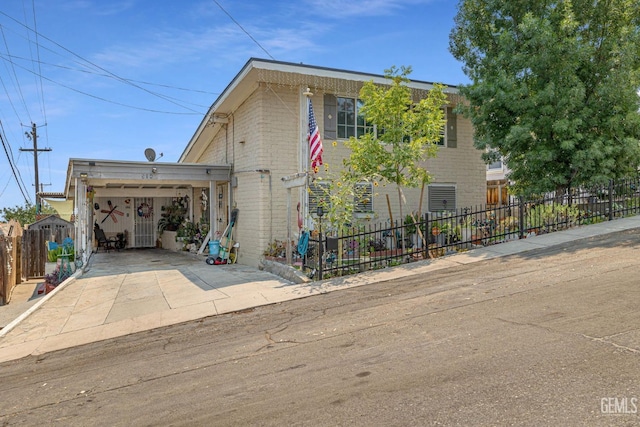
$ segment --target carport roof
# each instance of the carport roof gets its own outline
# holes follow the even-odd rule
[[[85,180],[87,184],[95,188],[160,189],[198,187],[207,187],[211,181],[229,181],[231,170],[231,165],[215,165],[191,163],[145,162],[106,160],[78,159],[70,159],[68,169],[64,193],[67,199],[74,197],[74,191],[77,180]]]

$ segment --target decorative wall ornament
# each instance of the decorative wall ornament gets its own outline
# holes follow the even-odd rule
[[[139,217],[145,218],[149,218],[151,217],[153,212],[153,208],[146,203],[141,203],[137,208],[137,213]]]

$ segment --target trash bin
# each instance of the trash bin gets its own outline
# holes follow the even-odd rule
[[[215,257],[217,257],[219,253],[220,249],[220,241],[218,240],[212,240],[214,241],[209,241],[209,252],[210,256]]]

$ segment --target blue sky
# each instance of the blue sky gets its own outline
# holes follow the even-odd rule
[[[46,192],[63,192],[69,158],[79,158],[145,161],[144,150],[149,147],[164,155],[159,161],[176,161],[198,126],[208,108],[250,57],[254,57],[380,74],[392,65],[413,66],[412,79],[451,84],[468,83],[461,66],[448,51],[448,39],[458,3],[453,0],[352,0],[348,2],[328,2],[324,0],[183,0],[4,0],[0,6],[0,118],[5,148],[0,151],[0,208],[25,204],[25,200],[11,170],[5,150],[14,161],[30,201],[35,202],[33,154],[19,148],[33,148],[33,143],[24,136],[34,122],[38,127],[38,148],[52,148],[38,155],[40,182]]]

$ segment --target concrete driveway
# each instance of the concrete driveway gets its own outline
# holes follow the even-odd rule
[[[236,264],[232,265],[212,266],[205,263],[204,257],[158,249],[146,249],[94,254],[82,275],[61,286],[47,296],[45,301],[30,308],[17,323],[0,331],[0,361],[50,351],[215,315],[300,297],[300,289],[279,277],[252,267]]]

